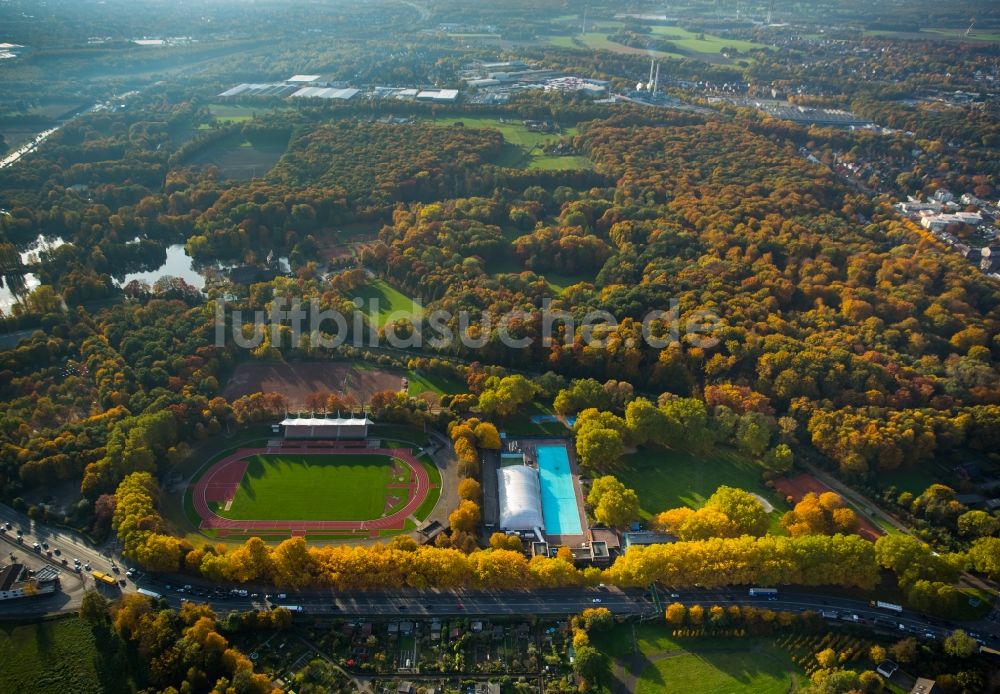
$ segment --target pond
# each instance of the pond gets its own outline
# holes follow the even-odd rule
[[[8,314],[20,297],[29,293],[40,285],[40,281],[35,274],[30,273],[8,274],[1,276],[2,284],[0,288],[0,310]],[[40,253],[57,248],[65,243],[61,237],[46,237],[40,234],[36,239],[18,251],[22,264],[32,264],[37,262]]]
[[[151,286],[163,277],[170,276],[182,279],[190,285],[200,290],[205,288],[207,279],[216,279],[222,272],[241,266],[237,263],[198,263],[187,254],[183,244],[172,244],[166,248],[165,261],[157,268],[144,271],[132,272],[113,278],[117,286],[123,287],[133,280],[145,282]],[[21,297],[25,296],[40,285],[40,281],[34,273],[26,273],[0,276],[0,310],[8,314]],[[40,236],[20,252],[22,263],[36,263],[41,252],[56,248],[65,242],[61,238]],[[291,274],[291,268],[287,257],[278,257],[277,266],[283,274]]]
[[[194,260],[187,255],[184,244],[174,244],[167,247],[165,262],[159,267],[153,270],[129,273],[116,280],[120,286],[124,287],[133,280],[147,283],[151,286],[162,277],[171,276],[179,278],[198,289],[203,289],[205,285],[205,278],[204,273],[195,268]]]

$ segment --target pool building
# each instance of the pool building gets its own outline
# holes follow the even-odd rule
[[[501,466],[497,471],[499,502],[499,529],[510,532],[543,533],[545,538],[565,542],[580,541],[584,539],[585,520],[583,514],[582,497],[565,441],[526,443],[518,453],[505,453],[501,459]]]

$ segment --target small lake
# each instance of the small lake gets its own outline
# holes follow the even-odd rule
[[[164,263],[155,269],[128,273],[121,277],[115,277],[114,281],[120,288],[135,280],[145,282],[152,287],[159,279],[168,276],[180,278],[190,285],[200,290],[206,287],[206,278],[215,279],[226,270],[239,266],[239,264],[212,263],[208,264],[196,263],[186,252],[184,244],[172,244],[166,248],[166,257]],[[25,273],[21,276],[3,277],[3,285],[0,289],[0,310],[9,314],[14,305],[19,301],[19,297],[29,293],[40,285],[40,281],[34,273]],[[29,263],[37,262],[39,253],[63,245],[64,241],[60,238],[40,236],[20,253],[22,262]],[[278,266],[283,273],[290,274],[290,265],[287,257],[278,257]]]
[[[195,268],[194,260],[186,253],[184,244],[174,244],[167,247],[166,252],[166,260],[158,269],[146,271],[129,273],[116,282],[123,287],[133,280],[143,281],[152,286],[156,281],[165,276],[178,277],[198,289],[203,289],[205,285],[205,276]]]
[[[35,274],[30,272],[19,275],[2,275],[2,287],[0,287],[0,309],[6,314],[10,312],[14,304],[18,302],[18,297],[29,293],[40,285],[40,281]],[[40,234],[35,240],[19,251],[21,262],[25,264],[37,263],[39,254],[57,248],[65,243],[61,237],[46,237]]]

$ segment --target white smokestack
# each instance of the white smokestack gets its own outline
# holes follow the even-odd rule
[[[651,86],[653,82],[654,74],[654,64],[655,60],[651,59],[649,78],[647,84]]]
[[[660,65],[658,62],[656,65],[656,72],[653,85],[652,91],[658,91],[658,87],[659,73]]]

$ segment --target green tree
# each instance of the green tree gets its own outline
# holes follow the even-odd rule
[[[729,518],[739,530],[741,534],[746,534],[758,537],[765,534],[769,526],[769,517],[760,501],[753,495],[741,489],[730,487],[723,485],[705,502],[705,507],[717,510]]]
[[[958,531],[962,536],[974,538],[987,537],[996,534],[1000,526],[1000,520],[981,510],[973,510],[965,513],[958,517],[957,522]]]
[[[600,428],[588,428],[576,436],[576,450],[582,467],[593,469],[600,469],[614,464],[621,456],[624,451],[624,444],[620,433],[612,429]]]
[[[969,551],[969,558],[975,571],[982,573],[994,580],[1000,580],[1000,538],[994,537],[987,537],[976,540],[972,545]]]
[[[586,499],[593,509],[595,519],[611,527],[624,527],[639,517],[639,500],[635,491],[626,487],[613,476],[608,475],[595,479]]]
[[[961,629],[956,629],[944,639],[944,650],[948,654],[958,658],[969,658],[978,652],[979,647],[977,641]]]
[[[605,656],[595,648],[591,646],[583,646],[576,651],[575,659],[573,665],[573,669],[577,674],[588,682],[592,684],[599,681],[607,668],[607,661]]]
[[[86,590],[82,598],[79,614],[81,618],[92,624],[103,624],[107,622],[109,618],[109,604],[107,599],[96,590]]]

